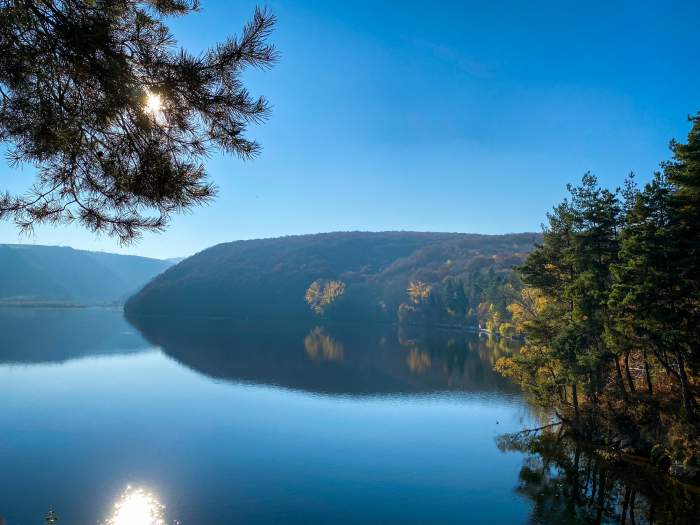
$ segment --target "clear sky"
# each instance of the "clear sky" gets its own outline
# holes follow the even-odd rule
[[[34,237],[20,241],[161,257],[187,256],[217,243],[240,239],[341,230],[409,230],[496,233],[539,230],[547,210],[565,195],[565,185],[591,169],[606,185],[617,186],[629,171],[635,171],[641,181],[647,180],[660,161],[668,158],[668,139],[683,139],[690,127],[685,117],[700,110],[700,45],[697,38],[700,1],[555,1],[409,2],[292,0],[266,3],[280,19],[272,39],[282,55],[274,70],[246,75],[251,92],[268,96],[274,107],[270,121],[249,131],[264,146],[260,158],[247,162],[224,156],[213,156],[207,168],[220,193],[212,205],[175,218],[167,233],[146,236],[137,246],[120,247],[115,239],[97,238],[74,227],[38,229]],[[182,46],[198,51],[239,30],[257,3],[250,1],[202,0],[202,12],[171,23]],[[19,191],[31,183],[32,169],[14,170],[1,165],[0,186]],[[18,242],[13,224],[0,224],[0,242]]]

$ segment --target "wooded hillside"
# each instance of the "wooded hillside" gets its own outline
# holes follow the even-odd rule
[[[155,279],[126,304],[129,315],[182,315],[303,318],[319,316],[334,319],[396,321],[403,303],[403,320],[438,321],[447,316],[456,324],[474,323],[478,306],[491,285],[505,281],[512,272],[512,267],[522,262],[540,236],[532,233],[500,235],[400,232],[342,232],[234,242],[215,246],[187,259]],[[408,291],[412,284],[429,288],[422,304],[418,304]],[[463,290],[453,305],[447,294],[456,287]]]

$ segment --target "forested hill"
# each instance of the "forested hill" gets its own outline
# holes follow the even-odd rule
[[[495,235],[401,232],[342,232],[234,242],[217,245],[183,261],[156,278],[128,301],[126,307],[128,315],[181,315],[294,318],[320,316],[334,319],[392,321],[398,319],[446,321],[462,324],[475,323],[479,308],[488,293],[497,294],[496,289],[512,277],[511,267],[520,263],[541,235],[533,233]]]
[[[101,305],[120,304],[157,275],[172,265],[171,262],[149,258],[76,250],[68,247],[29,245],[9,245],[0,245],[0,304],[48,304]]]

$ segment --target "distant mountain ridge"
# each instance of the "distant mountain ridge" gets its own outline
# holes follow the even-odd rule
[[[161,272],[172,266],[172,262],[142,257],[80,250],[67,247],[15,244],[0,244],[0,303],[24,304],[41,303],[66,303],[78,305],[106,305],[121,304],[130,296]]]
[[[342,282],[342,296],[322,315],[339,320],[362,320],[395,321],[399,305],[406,300],[406,290],[410,282],[419,281],[439,285],[449,278],[483,272],[508,272],[523,259],[541,237],[538,233],[493,235],[417,232],[339,232],[234,242],[217,245],[186,259],[157,277],[127,302],[125,308],[129,316],[150,315],[179,315],[294,318],[315,317],[306,299],[311,283]]]

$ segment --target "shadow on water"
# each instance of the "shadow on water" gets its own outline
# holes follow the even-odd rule
[[[529,523],[546,525],[563,524],[695,525],[700,522],[700,489],[687,486],[671,480],[649,465],[620,460],[604,453],[599,453],[568,437],[562,432],[547,432],[540,434],[521,433],[499,436],[498,447],[505,452],[514,451],[525,455],[520,472],[516,492],[532,504]]]
[[[128,324],[120,312],[110,309],[91,308],[81,309],[48,309],[8,308],[2,307],[0,311],[0,364],[24,364],[59,363],[84,357],[100,355],[128,354],[148,350],[148,345],[135,329]]]
[[[271,385],[314,393],[337,395],[380,395],[449,392],[516,394],[519,390],[493,370],[495,355],[477,334],[416,329],[401,329],[388,325],[327,324],[323,325],[278,322],[256,323],[236,322],[230,319],[176,319],[151,317],[130,320],[148,341],[161,348],[164,353],[189,368],[211,377],[229,381]]]

